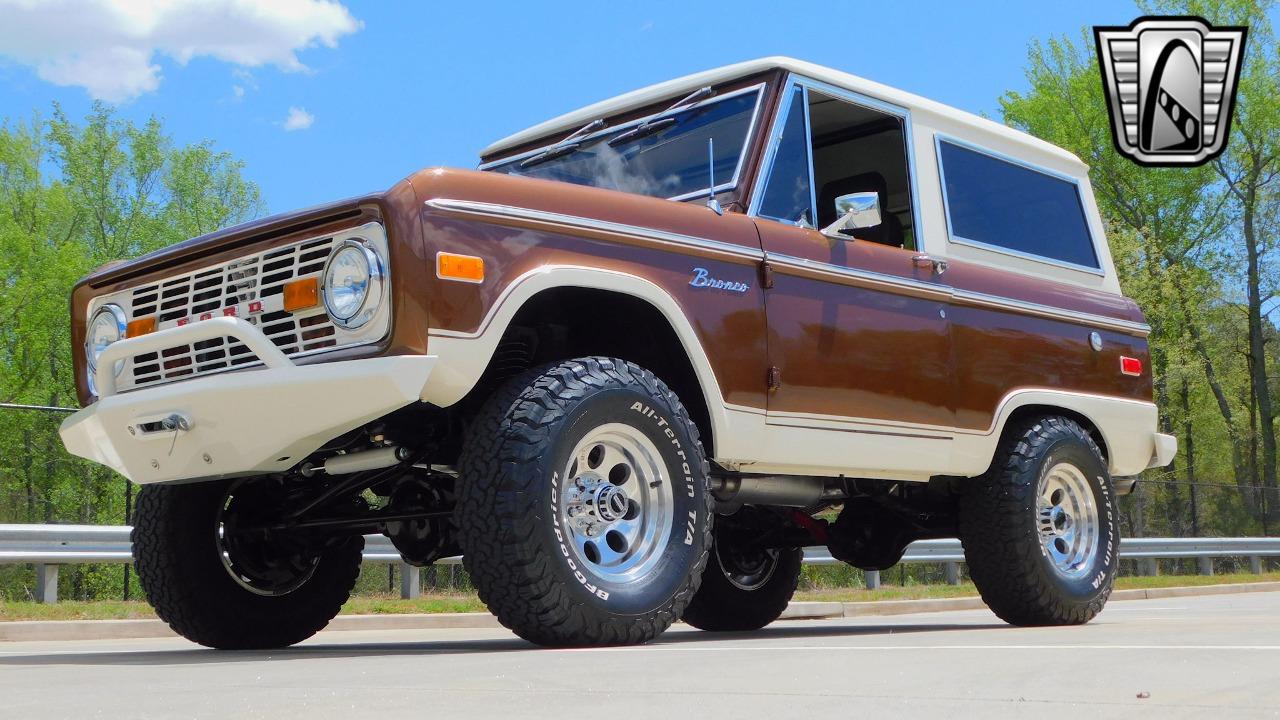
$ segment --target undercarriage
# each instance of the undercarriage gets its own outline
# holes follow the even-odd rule
[[[241,481],[269,489],[271,512],[255,511],[252,521],[240,520],[228,533],[291,546],[321,547],[337,538],[368,534],[386,534],[407,563],[421,567],[460,553],[452,517],[456,501],[457,469],[448,453],[451,416],[437,409],[417,404],[332,441],[290,472]],[[884,570],[897,563],[908,545],[915,540],[956,537],[956,478],[936,478],[927,484],[866,479],[746,475],[713,470],[708,483],[716,500],[717,524],[731,534],[735,552],[744,557],[789,548],[827,547],[834,558],[865,570]],[[592,504],[597,493],[584,493],[584,504]]]

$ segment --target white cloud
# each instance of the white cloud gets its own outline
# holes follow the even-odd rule
[[[160,66],[154,62],[158,53],[183,64],[203,55],[244,68],[272,65],[287,71],[306,70],[296,52],[315,46],[335,47],[339,38],[360,29],[361,25],[338,0],[49,0],[0,0],[0,54],[34,68],[39,77],[54,84],[84,87],[92,97],[118,103],[158,89],[161,81]]]
[[[307,130],[314,123],[315,117],[304,108],[296,106],[291,106],[287,116],[282,125],[285,131]]]
[[[234,80],[232,88],[233,98],[235,102],[240,102],[249,91],[258,91],[258,84],[253,74],[249,70],[237,67],[231,70],[231,75]]]

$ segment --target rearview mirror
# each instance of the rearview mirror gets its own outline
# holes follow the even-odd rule
[[[835,222],[820,231],[825,235],[844,239],[850,237],[841,232],[876,227],[882,224],[879,196],[878,192],[858,192],[837,197],[834,202],[838,218]]]

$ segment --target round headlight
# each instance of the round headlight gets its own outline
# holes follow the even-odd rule
[[[127,324],[124,312],[119,306],[108,304],[99,309],[93,316],[87,328],[85,343],[86,358],[91,377],[96,370],[98,358],[109,345],[124,338]],[[115,364],[114,373],[118,376],[124,365],[123,359]]]
[[[345,240],[333,251],[324,269],[323,297],[326,310],[337,325],[350,329],[362,326],[372,318],[381,302],[383,274],[381,263],[376,253],[357,240]]]

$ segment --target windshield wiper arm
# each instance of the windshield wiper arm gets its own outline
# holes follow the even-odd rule
[[[519,167],[523,169],[543,162],[570,154],[579,149],[583,143],[575,140],[582,136],[603,128],[606,124],[603,118],[597,118],[550,147],[520,162]]]
[[[612,148],[627,141],[649,136],[676,124],[678,120],[670,115],[675,111],[698,102],[716,93],[710,86],[704,86],[678,101],[654,117],[641,123],[635,127],[610,139],[608,143]]]

